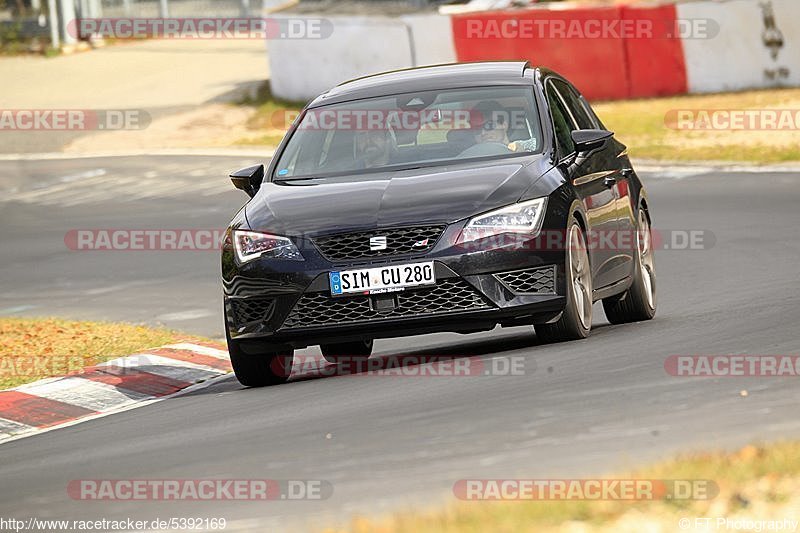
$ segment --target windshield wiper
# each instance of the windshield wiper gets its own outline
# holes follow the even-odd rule
[[[330,177],[336,177],[334,176],[298,176],[300,177],[273,178],[272,183],[281,182],[305,181],[317,179],[324,179]],[[391,167],[370,169],[375,173],[386,172],[396,172],[419,169],[425,167],[425,165],[413,165],[415,166],[402,167],[398,168],[389,166]],[[341,175],[348,175],[345,173],[338,173]]]
[[[271,181],[275,182],[283,182],[304,181],[316,179],[321,179],[321,176],[305,176],[303,177],[294,177],[280,178],[276,178]]]

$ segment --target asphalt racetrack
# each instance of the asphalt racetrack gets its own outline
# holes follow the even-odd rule
[[[799,354],[800,321],[800,238],[800,173],[727,171],[699,167],[642,172],[656,231],[704,231],[705,244],[696,249],[656,250],[659,310],[653,322],[609,326],[598,303],[591,337],[585,341],[539,346],[531,328],[502,329],[471,335],[442,334],[376,341],[376,355],[408,354],[476,357],[490,370],[512,361],[522,365],[516,375],[327,377],[295,380],[277,388],[243,389],[231,375],[199,390],[144,407],[0,445],[0,516],[71,519],[114,518],[225,517],[229,530],[324,525],[357,514],[374,514],[453,501],[452,484],[462,478],[547,477],[586,477],[614,472],[680,451],[731,447],[757,441],[799,437],[797,378],[690,378],[670,376],[663,367],[666,357],[685,354]],[[218,253],[213,251],[85,252],[69,250],[64,236],[72,229],[163,228],[221,229],[246,198],[226,178],[227,172],[259,161],[244,157],[158,156],[0,162],[0,314],[148,322],[217,338],[222,335]],[[253,502],[83,501],[70,499],[66,487],[71,479],[250,478],[324,480],[334,488],[326,500]],[[302,355],[319,355],[315,348],[297,352]]]

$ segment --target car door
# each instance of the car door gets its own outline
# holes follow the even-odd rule
[[[621,279],[615,271],[617,251],[607,244],[609,236],[616,235],[619,228],[618,219],[616,181],[618,170],[608,156],[606,149],[597,150],[587,158],[578,158],[571,136],[572,131],[580,129],[591,129],[595,128],[585,110],[581,113],[570,108],[567,103],[567,98],[561,94],[568,88],[563,81],[551,77],[545,83],[545,90],[552,117],[559,154],[560,166],[574,187],[584,206],[587,217],[589,251],[595,290],[610,285]]]
[[[609,141],[604,154],[619,172],[616,176],[615,190],[619,235],[616,241],[618,254],[614,261],[622,266],[629,262],[628,268],[622,267],[618,269],[623,277],[632,273],[633,262],[636,258],[634,233],[637,229],[634,203],[631,198],[632,182],[634,171],[628,153],[628,148],[615,137]],[[584,97],[571,85],[569,85],[570,91],[574,96],[575,104],[583,108],[588,114],[594,128],[602,129],[606,128]]]

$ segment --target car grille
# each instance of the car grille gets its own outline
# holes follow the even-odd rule
[[[444,230],[445,226],[417,226],[341,234],[316,238],[314,242],[322,254],[331,261],[337,261],[390,256],[426,252],[432,248]],[[386,249],[380,250],[372,250],[370,243],[371,237],[386,237]]]
[[[275,303],[274,299],[270,298],[252,298],[250,299],[230,299],[229,301],[234,320],[237,325],[242,325],[254,322],[261,322],[267,320],[273,311]]]
[[[397,306],[391,310],[379,311],[372,309],[369,296],[359,296],[343,298],[333,298],[326,293],[316,293],[304,294],[299,300],[284,323],[284,328],[299,328],[313,326],[344,324],[401,317],[443,314],[452,312],[488,309],[490,305],[465,281],[458,279],[446,279],[440,281],[436,287],[397,293]]]
[[[516,294],[556,294],[555,281],[556,277],[555,270],[555,266],[548,267],[520,270],[496,274],[495,277]]]

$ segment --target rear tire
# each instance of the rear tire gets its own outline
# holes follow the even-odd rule
[[[568,238],[565,268],[566,276],[566,306],[559,319],[555,323],[538,324],[534,325],[537,337],[542,343],[548,343],[582,339],[588,336],[591,328],[592,320],[592,277],[586,245],[586,239],[582,229],[573,214],[567,232]]]
[[[319,345],[324,358],[330,363],[339,364],[343,362],[367,360],[371,355],[373,347],[373,339],[366,341],[363,340],[339,343],[334,343]]]
[[[636,259],[634,267],[634,277],[631,287],[621,295],[610,297],[603,300],[603,305],[608,321],[613,324],[620,324],[648,320],[655,316],[657,304],[656,293],[656,280],[652,239],[649,221],[645,210],[640,207],[636,236]]]
[[[243,352],[238,342],[231,339],[226,330],[226,336],[231,363],[237,380],[243,385],[249,387],[260,387],[281,384],[287,381],[291,372],[293,357],[293,350],[285,353],[266,352],[262,354],[248,354]]]

